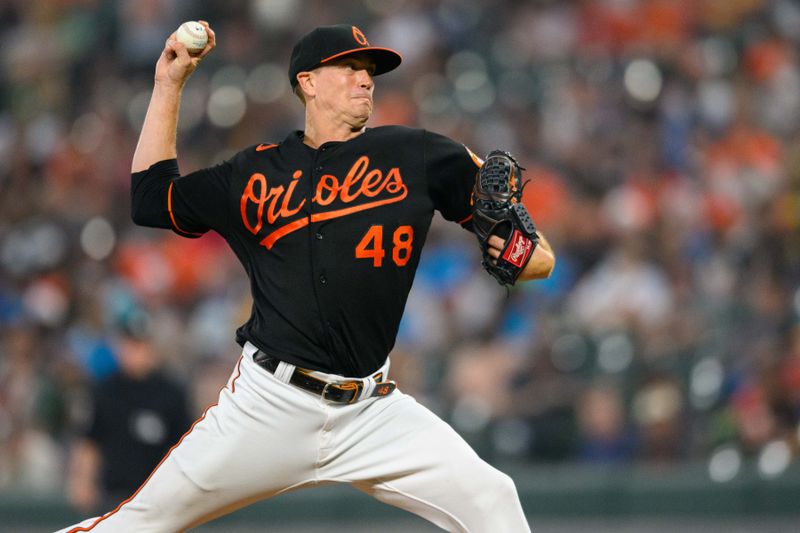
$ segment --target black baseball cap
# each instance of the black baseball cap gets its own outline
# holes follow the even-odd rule
[[[403,60],[399,53],[391,49],[371,46],[363,33],[355,26],[345,24],[335,25],[318,27],[302,37],[293,49],[289,66],[289,78],[293,89],[298,85],[297,74],[315,69],[334,59],[351,54],[360,53],[365,53],[374,61],[376,67],[374,76],[394,70]]]

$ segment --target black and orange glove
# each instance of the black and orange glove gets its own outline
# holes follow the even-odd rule
[[[538,238],[535,225],[522,201],[521,167],[509,153],[497,149],[489,153],[477,174],[472,195],[473,230],[477,237],[482,253],[482,266],[502,285],[513,285],[529,261],[538,242]],[[490,256],[488,240],[494,234],[505,240],[505,244],[497,260]]]

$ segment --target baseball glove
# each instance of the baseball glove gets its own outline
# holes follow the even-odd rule
[[[513,285],[529,261],[538,242],[535,225],[521,199],[522,194],[521,175],[522,168],[509,153],[497,149],[488,154],[483,164],[477,173],[472,195],[473,230],[477,237],[482,253],[482,267],[502,285]],[[505,239],[505,245],[500,255],[496,260],[489,255],[488,239],[493,234]]]

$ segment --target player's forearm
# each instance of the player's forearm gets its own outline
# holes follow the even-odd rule
[[[70,468],[71,479],[75,479],[83,481],[94,481],[99,470],[100,460],[99,450],[95,444],[87,439],[83,439],[76,444],[71,457]]]
[[[520,274],[519,281],[548,278],[551,274],[555,264],[555,255],[549,243],[542,233],[537,231],[537,235],[539,236],[539,240],[530,260],[523,271]]]
[[[100,467],[100,455],[97,446],[85,439],[78,443],[73,450],[70,462],[70,473],[68,481],[68,497],[72,504],[82,510],[90,510],[97,502],[97,480]]]
[[[132,165],[132,173],[145,170],[155,163],[167,159],[173,159],[177,157],[176,139],[178,118],[181,96],[181,88],[175,85],[156,82],[133,158]]]

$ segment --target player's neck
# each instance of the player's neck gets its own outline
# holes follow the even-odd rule
[[[306,117],[303,143],[315,149],[328,142],[343,142],[356,137],[365,131],[365,124],[352,125],[345,121],[339,120],[317,120],[312,113],[307,112]]]

